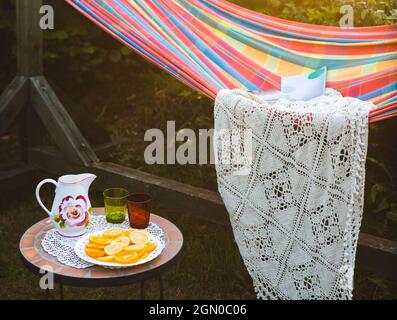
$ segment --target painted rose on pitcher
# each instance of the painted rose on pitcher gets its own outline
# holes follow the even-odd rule
[[[58,223],[61,228],[72,227],[78,227],[87,226],[90,221],[90,214],[92,210],[88,205],[88,203],[85,197],[80,195],[75,198],[71,196],[64,197],[61,202],[59,206],[59,213],[56,215],[54,215],[54,221]]]

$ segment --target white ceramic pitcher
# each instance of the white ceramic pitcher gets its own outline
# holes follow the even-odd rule
[[[56,181],[52,179],[46,179],[40,182],[36,189],[36,197],[39,204],[49,215],[51,221],[57,230],[62,236],[69,237],[77,237],[84,234],[90,221],[90,216],[92,212],[91,204],[88,195],[89,187],[96,177],[95,175],[86,173],[87,174],[71,175],[66,175],[61,177]],[[56,186],[54,199],[51,211],[50,211],[45,207],[40,198],[40,188],[47,183],[51,183]]]

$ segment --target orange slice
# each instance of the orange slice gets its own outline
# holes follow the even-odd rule
[[[130,264],[135,262],[139,260],[139,255],[136,253],[126,253],[128,254],[122,253],[124,254],[120,254],[115,257],[115,262],[122,264]]]
[[[96,259],[100,261],[103,262],[113,262],[113,261],[115,257],[113,256],[107,256],[103,257],[100,257]]]
[[[122,232],[122,236],[124,236],[129,237],[130,233],[130,231],[129,230],[125,230]]]
[[[88,256],[94,258],[99,258],[105,256],[105,252],[101,250],[89,248],[86,248],[85,251]]]
[[[148,252],[144,252],[141,256],[140,254],[140,260],[142,260],[146,258],[149,254]]]
[[[122,235],[123,231],[123,229],[116,227],[109,229],[104,231],[103,234],[104,237],[115,238],[116,238]]]
[[[145,247],[145,251],[149,253],[150,253],[156,249],[157,247],[158,246],[154,243],[150,243],[152,242],[148,243],[147,243]]]
[[[131,233],[132,232],[136,230],[134,229],[129,229],[127,230],[123,230],[122,235],[125,236],[129,237]]]
[[[111,240],[107,238],[102,236],[91,235],[89,239],[90,241],[90,242],[94,243],[98,245],[106,246],[106,245],[110,244]]]
[[[124,251],[127,252],[131,253],[134,252],[138,254],[140,254],[145,251],[146,248],[145,245],[141,244],[137,245],[131,245],[124,248]]]
[[[86,244],[86,248],[89,248],[103,250],[105,246],[106,245],[99,245],[95,243],[91,242],[90,242]]]
[[[133,244],[142,244],[144,245],[150,241],[150,237],[148,232],[143,230],[137,230],[130,233],[130,239]]]
[[[104,248],[105,253],[110,256],[115,255],[123,251],[124,247],[125,247],[123,243],[117,242],[113,243],[112,243]]]
[[[120,236],[122,237],[117,238],[110,243],[122,243],[124,246],[125,247],[129,245],[130,244],[130,240],[129,237],[125,236]]]

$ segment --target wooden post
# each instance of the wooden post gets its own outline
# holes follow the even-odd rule
[[[21,111],[26,105],[28,101],[29,97],[29,82],[28,78],[21,76],[16,76],[13,80],[5,90],[0,96],[0,136],[4,134],[19,115]]]
[[[43,53],[43,33],[39,25],[40,17],[40,8],[42,5],[42,0],[16,0],[16,29],[17,65],[17,75],[25,77],[37,76],[43,74],[43,65],[42,61]],[[34,130],[30,130],[32,118],[28,118],[32,116],[31,108],[31,104],[28,99],[27,103],[19,105],[19,109],[14,107],[14,112],[20,113],[20,143],[22,160],[26,162],[28,150],[32,137],[41,132],[40,122],[36,122]],[[33,118],[37,121],[37,116]]]
[[[40,26],[42,0],[16,0],[17,10],[17,71],[18,75],[7,89],[0,97],[0,133],[5,132],[15,119],[23,112],[21,124],[23,136],[22,141],[22,154],[26,161],[27,149],[31,146],[28,137],[34,135],[37,131],[34,127],[25,125],[30,119],[25,119],[30,115],[26,112],[27,107],[33,107],[55,141],[66,158],[74,163],[81,164],[87,167],[93,163],[99,161],[95,153],[74,122],[46,80],[43,76],[43,32]]]
[[[41,76],[37,77],[31,77],[31,101],[35,110],[41,119],[44,125],[50,133],[55,143],[59,146],[59,150],[73,163],[80,163],[87,167],[93,163],[99,161],[94,151],[82,134],[54,92],[49,84],[44,77]]]
[[[17,24],[16,30],[17,36],[17,74],[19,75],[28,77],[42,75],[43,73],[43,33],[39,25],[40,17],[40,8],[42,5],[42,0],[16,0]]]

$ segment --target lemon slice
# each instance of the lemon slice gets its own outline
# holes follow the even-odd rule
[[[115,257],[115,262],[122,264],[130,264],[135,262],[139,260],[139,255],[136,253],[127,253],[129,254],[122,253],[124,254],[120,254]]]
[[[130,233],[130,239],[133,244],[142,244],[144,245],[150,241],[150,237],[148,232],[143,230],[137,230]]]
[[[126,252],[131,252],[129,253],[136,252],[137,254],[141,254],[145,249],[146,248],[145,245],[141,244],[137,245],[131,245],[124,248],[125,253]]]
[[[113,262],[113,261],[115,257],[113,256],[107,256],[103,257],[100,257],[96,259],[100,261],[103,262]]]
[[[130,240],[129,237],[125,236],[120,236],[122,237],[117,238],[110,243],[122,243],[124,246],[125,247],[129,245],[130,244]]]
[[[116,238],[122,235],[123,231],[123,229],[115,227],[104,231],[103,234],[104,237],[115,238]]]
[[[125,246],[123,243],[119,242],[114,242],[116,243],[112,243],[104,248],[105,253],[110,256],[115,255],[119,253],[123,250]]]
[[[111,240],[105,237],[101,236],[91,235],[89,238],[90,242],[94,243],[100,246],[104,246],[110,244]]]

